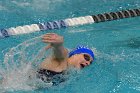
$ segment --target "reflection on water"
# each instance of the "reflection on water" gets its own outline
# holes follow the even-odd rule
[[[125,47],[136,48],[140,48],[140,37],[135,37],[137,38],[131,38],[127,40],[121,41],[117,41],[113,43],[113,46],[118,47]]]

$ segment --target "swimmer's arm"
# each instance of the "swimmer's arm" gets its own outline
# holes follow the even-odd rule
[[[63,37],[54,33],[49,33],[47,34],[42,37],[43,41],[43,42],[48,43],[50,44],[45,48],[47,49],[52,48],[53,50],[53,59],[58,60],[56,61],[61,61],[65,60],[65,59],[67,56],[68,52],[66,48],[64,48],[63,43],[64,42]]]
[[[68,50],[61,44],[62,45],[53,46],[52,44],[53,48],[53,59],[57,60],[58,61],[62,61],[66,59],[67,58]]]

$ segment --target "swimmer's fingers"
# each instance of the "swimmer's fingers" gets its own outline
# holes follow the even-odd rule
[[[54,33],[48,33],[44,35],[43,34],[43,38],[48,37],[53,37],[60,36]]]
[[[51,46],[55,45],[55,46],[63,44],[63,42],[61,42],[54,40],[41,40],[45,43],[51,43]]]
[[[57,42],[53,39],[47,39],[45,40],[46,39],[42,40],[44,43],[54,43]]]
[[[46,38],[42,38],[42,42],[44,40],[55,40],[55,38],[47,37]]]
[[[64,36],[60,36],[54,33],[49,33],[45,35],[42,37],[42,42],[47,43],[51,43],[53,45],[51,46],[56,46],[62,44],[64,42],[63,37]]]
[[[60,37],[56,35],[46,35],[41,38],[45,40],[48,39],[48,40],[51,39],[56,39]]]
[[[47,35],[43,37],[42,38],[43,41],[48,40],[48,41],[50,40],[54,41],[53,40],[57,42],[63,42],[63,37],[58,35]]]
[[[52,47],[57,47],[62,45],[64,43],[62,41],[52,40],[41,40],[45,43],[50,43],[46,48],[46,50]]]

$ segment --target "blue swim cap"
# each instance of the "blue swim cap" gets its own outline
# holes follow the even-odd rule
[[[92,50],[87,47],[81,46],[78,47],[70,52],[69,54],[69,58],[70,57],[76,54],[86,53],[89,54],[94,60],[94,54]]]

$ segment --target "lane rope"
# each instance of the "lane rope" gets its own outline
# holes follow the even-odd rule
[[[37,31],[50,30],[64,28],[74,26],[88,24],[97,23],[102,22],[115,20],[120,19],[134,17],[140,16],[140,9],[132,9],[130,10],[124,10],[115,12],[103,13],[104,14],[91,15],[82,17],[70,18],[62,20],[47,22],[35,24],[21,26],[8,28],[9,29],[0,29],[0,38],[5,38],[9,37],[13,35],[25,34],[35,32]]]

